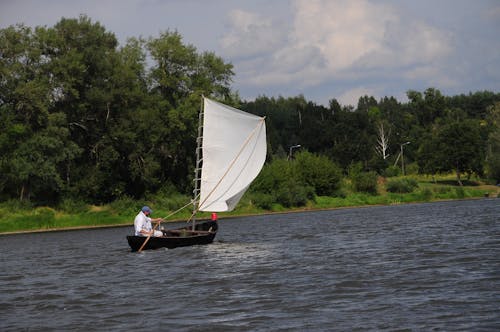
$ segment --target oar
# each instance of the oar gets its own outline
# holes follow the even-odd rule
[[[153,228],[151,234],[149,235],[148,236],[145,240],[142,245],[139,249],[138,252],[140,253],[143,249],[151,237],[153,233],[154,235],[155,228],[161,223],[161,219]]]

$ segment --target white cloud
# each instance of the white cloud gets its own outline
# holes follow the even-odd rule
[[[222,39],[224,50],[230,54],[242,57],[233,62],[240,77],[247,85],[273,86],[280,85],[308,87],[338,80],[354,80],[365,74],[366,70],[376,74],[389,75],[398,71],[398,75],[409,78],[416,75],[411,72],[405,74],[406,70],[441,61],[452,51],[451,36],[424,22],[407,16],[403,18],[397,8],[383,3],[364,0],[341,0],[337,1],[319,0],[298,0],[293,3],[293,15],[290,26],[272,20],[264,15],[240,11],[231,12],[231,32]],[[250,60],[260,65],[252,67],[248,58],[243,58],[242,53],[259,56],[261,61]],[[241,67],[245,68],[244,72],[239,71]],[[421,70],[420,75],[426,72]]]
[[[384,35],[384,22],[393,18],[392,11],[388,7],[381,5],[377,6],[363,0],[351,1],[300,0],[295,3],[295,15],[293,37],[298,45],[313,45],[319,48],[327,61],[327,70],[334,72],[349,67],[358,59],[368,53],[379,49]]]
[[[272,52],[275,47],[280,45],[284,41],[283,34],[273,26],[273,21],[269,18],[260,15],[256,13],[240,10],[234,10],[229,13],[230,25],[230,31],[220,41],[222,48],[226,55],[233,57],[240,57],[247,58],[265,52]]]
[[[500,5],[494,1],[465,1],[443,0],[437,2],[429,0],[294,0],[280,1],[258,0],[192,0],[188,1],[170,0],[52,0],[48,1],[26,0],[0,0],[0,29],[12,24],[23,22],[30,26],[43,25],[53,26],[62,17],[76,17],[83,12],[116,34],[121,43],[133,36],[156,37],[160,31],[177,30],[183,37],[183,41],[193,45],[200,51],[212,51],[234,65],[234,87],[244,99],[261,94],[289,96],[303,94],[323,103],[340,95],[347,101],[350,91],[367,94],[371,91],[380,95],[404,96],[407,89],[424,89],[430,86],[447,89],[444,93],[461,93],[480,89],[499,90],[499,29]]]

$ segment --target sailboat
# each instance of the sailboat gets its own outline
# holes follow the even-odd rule
[[[185,227],[169,230],[163,230],[163,237],[126,236],[132,251],[139,251],[147,249],[171,248],[212,243],[217,233],[218,225],[214,213],[233,210],[262,168],[265,161],[267,148],[266,139],[265,117],[259,117],[202,96],[202,105],[199,115],[197,146],[196,150],[195,183],[193,194],[193,212],[190,220],[191,224]],[[201,211],[206,212],[212,212],[212,220],[196,222],[196,214]]]

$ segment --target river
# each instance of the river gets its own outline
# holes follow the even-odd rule
[[[473,200],[359,208],[221,219],[215,243],[209,245],[131,253],[124,236],[132,232],[132,226],[112,228],[0,236],[0,331],[66,331],[70,330],[97,331],[371,331],[500,331],[500,199]]]

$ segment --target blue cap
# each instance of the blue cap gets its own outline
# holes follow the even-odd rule
[[[149,212],[151,215],[153,212],[153,210],[151,208],[147,206],[143,206],[141,210],[143,212]]]

